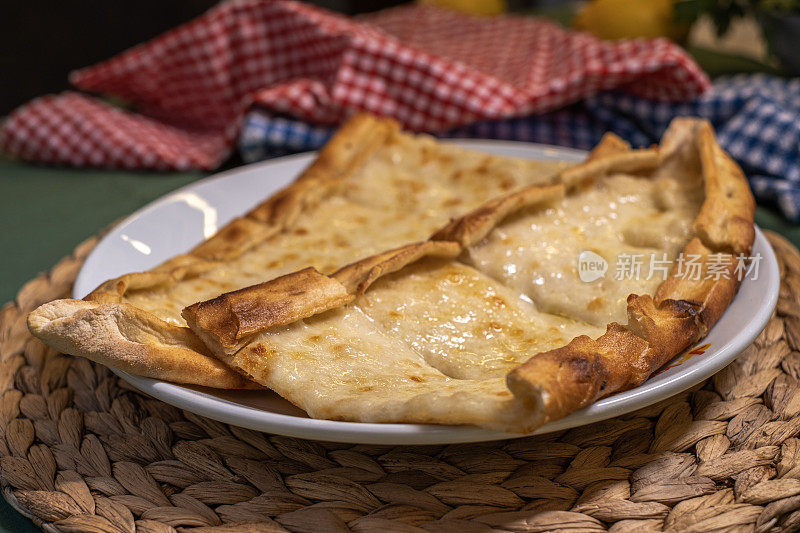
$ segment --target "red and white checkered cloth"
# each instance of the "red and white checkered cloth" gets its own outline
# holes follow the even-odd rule
[[[75,87],[87,92],[115,96],[133,104],[137,113],[120,110],[84,93],[69,92],[37,99],[14,111],[0,129],[0,147],[9,154],[27,160],[68,165],[134,169],[213,169],[227,157],[246,109],[256,103],[273,112],[321,124],[336,124],[360,109],[395,118],[412,130],[434,132],[480,120],[502,119],[555,109],[603,89],[618,88],[647,98],[670,100],[693,98],[710,86],[706,76],[683,50],[665,39],[606,42],[535,18],[507,16],[482,18],[431,7],[407,5],[352,20],[302,3],[287,1],[242,0],[224,3],[190,22],[100,64],[74,72],[70,78]]]

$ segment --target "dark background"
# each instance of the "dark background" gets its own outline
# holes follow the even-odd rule
[[[0,117],[7,114],[15,107],[37,96],[61,91],[68,88],[67,75],[72,70],[87,66],[108,58],[126,49],[156,36],[204,12],[217,3],[216,0],[77,0],[55,1],[33,0],[5,0],[0,3],[0,99]],[[363,13],[402,3],[400,0],[315,0],[314,4],[348,14]]]

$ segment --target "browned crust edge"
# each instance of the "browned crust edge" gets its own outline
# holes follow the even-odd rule
[[[221,363],[189,328],[172,325],[147,312],[122,302],[123,295],[128,291],[159,286],[170,286],[197,275],[239,255],[290,226],[303,211],[312,207],[324,196],[335,194],[336,188],[400,127],[394,121],[361,114],[350,119],[320,151],[316,159],[297,180],[241,217],[230,222],[209,239],[187,253],[175,257],[149,271],[128,274],[106,281],[82,300],[55,300],[30,312],[28,323],[31,333],[46,343],[68,354],[86,357],[100,363],[125,369],[131,373],[170,381],[224,388],[253,387],[253,383],[242,378],[238,371]]]
[[[183,310],[182,315],[194,332],[217,354],[232,354],[248,343],[250,337],[268,327],[280,326],[342,306],[352,301],[381,276],[396,271],[413,262],[427,256],[456,257],[462,249],[455,243],[427,241],[403,246],[346,266],[330,276],[324,275],[311,267],[279,277],[267,282],[224,294],[208,301],[192,304]]]
[[[478,242],[488,235],[490,231],[508,216],[526,207],[542,204],[563,197],[566,193],[566,188],[561,184],[551,185],[531,186],[488,202],[464,216],[454,219],[431,236],[430,241],[450,241],[459,244],[462,248],[466,248]]]
[[[170,381],[219,388],[252,388],[257,386],[217,359],[189,329],[172,325],[128,304],[109,304],[79,300],[57,300],[43,305],[28,316],[28,327],[34,335],[62,353],[83,356],[102,364],[107,364],[136,375],[159,379],[169,376]],[[109,353],[109,345],[113,345],[113,354]]]
[[[741,169],[735,162],[717,143],[713,129],[708,122],[704,121],[699,125],[698,141],[702,168],[705,179],[705,191],[706,199],[694,224],[695,232],[707,247],[715,252],[727,252],[737,254],[749,254],[755,237],[754,218],[756,205],[747,181]]]
[[[673,357],[704,336],[722,314],[736,294],[738,282],[733,279],[707,279],[709,258],[713,253],[732,257],[731,252],[749,252],[754,236],[753,224],[754,202],[742,172],[717,145],[710,124],[696,119],[677,119],[668,131],[660,149],[633,150],[615,135],[607,135],[584,163],[562,172],[560,185],[531,187],[490,201],[434,233],[429,242],[448,242],[462,249],[480,240],[505,217],[522,208],[556,198],[564,194],[565,187],[574,187],[590,182],[595,176],[615,172],[637,172],[656,167],[688,142],[696,152],[705,182],[705,199],[693,226],[697,236],[687,244],[683,253],[701,256],[701,280],[684,279],[675,267],[658,289],[655,296],[631,294],[628,300],[628,325],[609,324],[607,332],[595,340],[581,335],[563,347],[538,354],[508,374],[509,390],[532,409],[542,414],[541,423],[557,419],[614,392],[639,385]],[[246,343],[241,335],[230,335],[232,325],[249,318],[247,336],[273,326],[315,314],[314,306],[305,301],[293,307],[285,302],[295,297],[287,289],[285,277],[238,291],[236,297],[250,306],[264,306],[255,314],[250,307],[246,318],[227,304],[224,297],[186,307],[183,315],[197,334],[215,337],[214,352],[225,359]],[[342,297],[336,305],[332,299],[322,306],[324,311],[351,301],[381,274],[396,270],[412,261],[395,263],[396,268],[368,276],[369,283],[359,285],[358,276],[351,280],[349,273],[370,270],[365,265],[379,265],[386,259],[383,253],[346,267],[330,277],[311,278],[304,276],[288,286],[307,295],[317,289],[303,283],[320,283],[320,292],[333,281],[343,277],[349,280],[343,287],[351,297]],[[283,297],[258,301],[263,290],[273,290]],[[288,304],[293,313],[283,313]]]

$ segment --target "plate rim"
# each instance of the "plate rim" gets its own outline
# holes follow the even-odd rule
[[[500,432],[471,426],[366,423],[307,418],[273,412],[236,402],[177,384],[132,375],[115,367],[107,368],[137,389],[171,405],[221,422],[254,430],[311,440],[371,444],[437,444],[479,442],[519,438],[527,435]],[[608,419],[646,407],[685,390],[708,378],[727,365],[752,342],[765,327],[778,301],[779,275],[776,258],[769,242],[756,225],[756,240],[766,251],[765,262],[770,289],[766,304],[757,310],[748,324],[756,325],[733,339],[710,359],[706,358],[689,373],[636,393],[641,387],[605,398],[577,412],[543,426],[529,435],[543,434],[581,426]],[[108,233],[102,237],[83,263],[73,286],[73,297],[78,298],[88,285],[87,267],[102,243],[141,217],[169,202],[172,197],[244,172],[249,172],[296,159],[312,161],[316,150],[260,161],[211,175],[185,185],[155,199],[123,219]],[[586,151],[544,144],[488,139],[445,139],[450,142],[470,148],[490,151],[495,147],[552,153],[547,159],[579,160],[586,156]],[[577,413],[582,421],[576,425],[573,418]],[[637,404],[636,399],[643,395],[647,396]],[[231,407],[237,412],[231,417]],[[634,402],[636,407],[625,407]]]

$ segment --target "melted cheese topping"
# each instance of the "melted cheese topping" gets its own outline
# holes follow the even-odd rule
[[[522,159],[497,157],[480,152],[466,150],[450,144],[441,144],[424,134],[414,137],[404,134],[396,134],[387,142],[387,146],[376,153],[366,165],[352,175],[345,186],[346,196],[360,203],[382,209],[412,213],[418,217],[436,219],[441,226],[451,217],[463,214],[492,198],[531,185],[549,182],[555,174],[570,166],[564,162],[542,161],[534,162]]]
[[[358,307],[348,306],[257,335],[257,339],[234,355],[232,363],[317,418],[354,420],[364,422],[440,422],[445,419],[454,424],[478,424],[502,427],[522,413],[505,385],[504,377],[470,381],[451,379],[427,364],[423,358],[399,339],[383,332]]]
[[[519,294],[466,265],[440,260],[424,260],[377,282],[358,301],[357,305],[389,334],[398,338],[423,356],[426,362],[446,375],[461,379],[477,379],[502,376],[537,353],[564,345],[578,335],[599,336],[605,330],[587,324],[540,312]]]
[[[485,240],[468,251],[469,261],[479,270],[528,296],[541,310],[603,326],[612,321],[626,323],[626,301],[629,293],[652,294],[667,274],[659,268],[661,260],[672,262],[689,239],[692,222],[699,211],[702,195],[701,184],[667,178],[649,179],[615,174],[600,180],[590,188],[564,198],[548,209],[516,214],[494,229]],[[578,257],[585,251],[593,252],[606,260],[608,269],[604,277],[592,282],[580,281]],[[651,275],[651,264],[656,266]]]
[[[186,305],[216,297],[220,294],[270,280],[281,275],[311,266],[325,273],[330,273],[345,265],[376,253],[406,244],[426,239],[452,217],[469,211],[494,196],[532,184],[549,182],[556,173],[568,165],[562,162],[542,162],[498,157],[437,143],[432,138],[398,133],[346,180],[342,195],[330,197],[300,215],[291,228],[263,242],[240,256],[206,272],[170,287],[157,287],[128,291],[123,300],[174,324],[186,325],[179,313]]]

